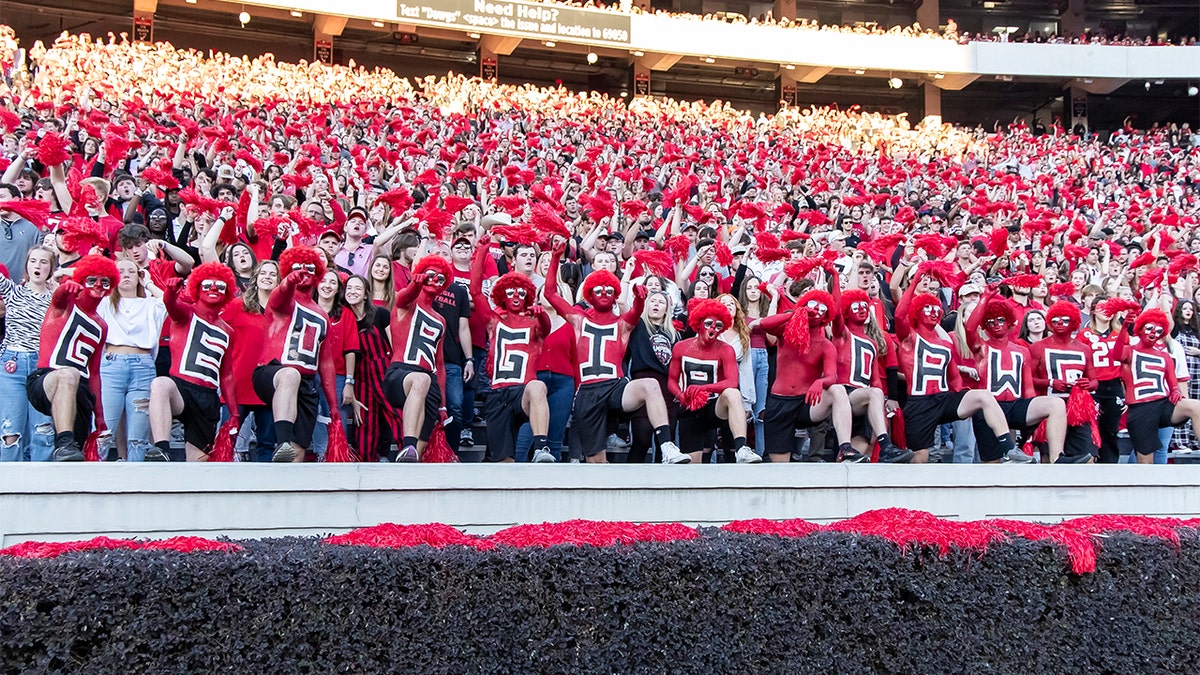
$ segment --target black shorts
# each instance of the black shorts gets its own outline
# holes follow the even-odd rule
[[[210,450],[215,438],[220,419],[220,399],[216,389],[200,386],[171,376],[183,401],[183,411],[174,417],[183,424],[185,442],[206,452]]]
[[[807,402],[805,396],[782,396],[768,393],[766,400],[763,416],[765,450],[770,454],[790,454],[794,444],[795,432],[797,428],[813,427],[816,423],[811,416],[811,407]]]
[[[76,392],[75,415],[74,426],[72,430],[76,440],[82,448],[91,430],[95,403],[94,395],[89,387],[89,379],[85,376],[80,378]],[[49,368],[39,368],[30,373],[26,380],[26,388],[27,398],[32,408],[45,415],[52,416],[52,403],[46,395],[44,382],[46,377],[56,369]],[[63,431],[56,428],[56,432]]]
[[[1003,455],[1000,451],[998,441],[994,433],[988,425],[982,413],[977,413],[972,417],[972,422],[980,459],[984,462],[991,462],[1003,459]],[[1011,401],[996,401],[1005,415],[1007,424],[1010,430],[1021,430],[1024,436],[1028,437],[1028,408],[1033,399],[1024,398]]]
[[[686,453],[699,452],[710,446],[711,431],[728,427],[728,421],[719,417],[716,412],[717,397],[713,397],[700,409],[693,411],[682,408],[678,419],[679,445],[681,451]]]
[[[515,458],[516,437],[522,424],[529,420],[522,405],[526,385],[517,385],[490,389],[487,396],[484,414],[487,436],[487,453],[490,461],[497,462]]]
[[[383,392],[388,403],[398,411],[402,412],[406,399],[403,382],[408,375],[414,373],[424,374],[430,376],[430,385],[425,397],[424,406],[424,420],[418,437],[422,440],[428,441],[438,418],[438,414],[442,404],[442,396],[438,379],[434,373],[404,363],[394,362],[388,366],[383,385]]]
[[[629,380],[623,378],[582,385],[576,392],[570,422],[570,448],[574,456],[592,457],[606,450],[607,440],[607,425],[611,412],[624,415],[622,400],[624,392]]]
[[[959,420],[957,409],[968,390],[949,392],[925,396],[910,396],[903,406],[904,421],[906,436],[906,446],[914,451],[931,448],[934,443],[936,430],[939,425]]]
[[[1161,448],[1158,435],[1158,429],[1173,426],[1172,417],[1176,406],[1167,397],[1149,402],[1129,404],[1127,410],[1127,420],[1126,425],[1133,448],[1138,454],[1147,455],[1152,454]]]
[[[314,375],[302,374],[297,397],[297,413],[293,428],[293,442],[300,447],[306,449],[310,448],[316,423],[318,404],[318,394]],[[275,374],[284,367],[276,360],[272,360],[270,363],[256,367],[253,372],[252,383],[255,392],[268,408],[272,407],[275,390],[274,381]]]

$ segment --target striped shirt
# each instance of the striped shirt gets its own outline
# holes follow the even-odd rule
[[[52,293],[48,291],[44,293],[38,293],[23,285],[19,285],[6,276],[0,274],[0,293],[6,305],[5,332],[4,340],[0,344],[0,351],[38,352],[40,331],[47,315]]]

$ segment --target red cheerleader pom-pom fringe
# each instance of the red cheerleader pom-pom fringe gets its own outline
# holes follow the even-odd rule
[[[239,419],[235,415],[225,422],[218,430],[214,444],[208,456],[208,462],[232,462],[234,458],[234,450],[239,424]]]
[[[1098,415],[1096,403],[1087,389],[1076,385],[1071,390],[1067,403],[1067,421],[1070,426],[1085,425],[1090,426],[1093,444],[1100,446],[1100,440],[1097,421]]]
[[[420,459],[421,463],[458,463],[458,458],[448,443],[445,432],[446,419],[443,414],[432,431],[427,445]]]
[[[344,426],[339,419],[328,423],[328,443],[325,462],[330,463],[347,463],[355,461],[355,456],[346,438]]]
[[[93,431],[88,435],[83,448],[84,460],[90,462],[100,462],[98,442],[100,431]]]
[[[706,405],[709,398],[709,393],[705,390],[696,386],[689,386],[683,392],[683,397],[680,402],[687,409],[693,411],[698,410]]]

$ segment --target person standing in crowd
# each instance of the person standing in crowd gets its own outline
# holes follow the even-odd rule
[[[392,359],[391,340],[389,336],[391,320],[388,309],[367,299],[368,281],[360,276],[351,276],[344,282],[344,305],[352,314],[358,334],[358,350],[354,381],[346,381],[354,387],[354,401],[351,413],[355,428],[354,443],[362,462],[377,462],[386,451],[401,423],[400,412],[387,403],[384,391],[386,370]]]
[[[55,253],[45,246],[35,246],[29,250],[24,267],[24,279],[18,284],[6,274],[0,273],[0,294],[5,308],[3,341],[0,345],[0,361],[4,364],[0,379],[0,461],[49,461],[54,445],[52,418],[29,405],[26,390],[26,379],[37,368],[40,331],[48,315],[52,292],[51,275],[55,266]]]
[[[338,399],[332,403],[340,407],[343,424],[348,422],[348,417],[352,418],[352,408],[354,404],[355,369],[359,347],[357,326],[352,313],[342,305],[343,291],[340,273],[328,268],[315,291],[314,298],[317,304],[330,318],[328,338],[325,344],[326,353],[334,360],[334,370],[337,380],[334,389]],[[328,423],[323,420],[330,418],[330,403],[318,398],[318,422],[314,430],[313,450],[320,461],[324,461],[329,439]],[[321,390],[322,384],[318,374],[317,387]]]
[[[275,447],[272,409],[259,398],[252,385],[252,379],[266,335],[267,318],[265,310],[271,294],[279,282],[279,267],[277,261],[267,260],[259,263],[251,282],[240,297],[227,304],[220,317],[230,326],[231,332],[238,337],[227,351],[227,355],[236,378],[245,385],[239,391],[238,409],[228,411],[228,416],[237,416],[241,424],[238,444],[239,452],[248,447],[252,429],[256,444],[253,461],[270,462]]]

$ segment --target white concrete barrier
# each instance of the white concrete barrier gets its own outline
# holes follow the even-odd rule
[[[876,508],[906,507],[956,519],[1005,518],[1047,521],[1098,513],[1200,517],[1200,466],[917,466],[792,464],[787,466],[523,465],[418,465],[350,464],[341,465],[193,464],[5,464],[0,467],[0,544],[6,546],[28,540],[70,540],[98,536],[157,538],[185,534],[243,538],[336,533],[384,522],[411,523],[443,522],[474,533],[488,533],[515,524],[579,518],[716,525],[743,518],[803,518],[819,522],[842,519]]]

